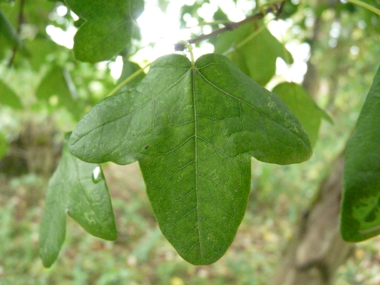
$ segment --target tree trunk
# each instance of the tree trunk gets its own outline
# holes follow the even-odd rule
[[[344,263],[352,251],[353,245],[345,242],[341,239],[339,229],[339,213],[342,188],[342,176],[344,159],[342,155],[335,162],[330,173],[320,186],[316,200],[310,205],[309,209],[303,214],[293,237],[288,244],[280,264],[275,273],[273,278],[269,284],[276,285],[301,285],[305,284],[310,285],[320,285],[332,284],[335,272],[340,265]]]

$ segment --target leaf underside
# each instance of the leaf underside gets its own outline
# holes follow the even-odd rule
[[[311,149],[308,137],[298,121],[286,106],[277,96],[263,88],[243,73],[226,57],[214,54],[201,56],[193,66],[186,57],[179,55],[164,56],[155,61],[142,81],[134,88],[107,98],[96,105],[79,123],[72,134],[69,144],[70,151],[82,160],[97,163],[111,161],[122,165],[138,161],[146,184],[147,192],[161,231],[184,259],[193,264],[210,264],[219,259],[231,244],[245,212],[250,190],[250,168],[252,156],[264,162],[286,164],[302,162],[310,157]]]
[[[347,145],[345,156],[345,164],[343,178],[344,184],[344,188],[341,212],[341,233],[344,240],[351,242],[355,242],[362,241],[380,234],[380,127],[380,67],[377,72],[358,119],[355,132],[350,139]]]
[[[115,240],[117,236],[116,226],[107,186],[101,169],[99,165],[95,164],[86,163],[71,155],[65,144],[60,162],[54,174],[50,180],[47,191],[44,211],[40,228],[40,256],[45,267],[50,267],[55,261],[65,239],[66,227],[66,213],[79,223],[86,231],[95,236],[108,240]]]

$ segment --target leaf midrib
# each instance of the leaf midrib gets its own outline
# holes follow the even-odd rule
[[[192,90],[193,103],[194,117],[194,153],[195,179],[195,183],[196,203],[197,225],[197,229],[199,249],[200,258],[201,260],[203,259],[202,250],[202,246],[200,230],[199,198],[198,173],[198,131],[197,108],[197,99],[195,79],[195,73],[197,72],[197,68],[193,65],[190,70],[191,70]]]

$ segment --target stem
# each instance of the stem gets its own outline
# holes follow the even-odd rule
[[[21,28],[24,21],[24,13],[25,1],[27,0],[21,0],[20,5],[18,16],[18,19],[16,31],[17,35],[20,35],[21,31]],[[11,67],[13,64],[14,59],[18,48],[20,47],[16,45],[15,45],[12,51],[12,54],[10,59],[8,63],[8,67]]]
[[[279,20],[282,13],[287,0],[285,0],[281,2],[280,6],[277,10],[276,15],[276,20]]]
[[[178,51],[182,51],[186,48],[187,48],[190,54],[191,59],[191,63],[193,67],[194,65],[194,57],[191,44],[187,41],[185,40],[183,40],[179,42],[175,45],[175,50]]]
[[[242,25],[252,21],[257,20],[264,18],[266,14],[273,12],[278,11],[279,6],[277,5],[281,5],[284,1],[275,1],[271,6],[264,10],[264,12],[260,12],[248,17],[245,19],[239,22],[234,22],[224,23],[225,27],[215,30],[209,34],[204,34],[192,39],[189,39],[187,42],[190,44],[196,43],[210,38],[222,33],[226,31],[230,31],[235,29]],[[178,51],[183,51],[186,47],[186,45],[182,42],[180,42],[175,45],[175,50]]]
[[[357,5],[362,7],[380,16],[380,10],[366,3],[359,0],[347,0],[347,2],[350,2]]]
[[[270,6],[274,4],[277,4],[278,0],[271,0],[261,5],[259,5],[259,8],[262,14],[265,14],[265,10],[264,8],[268,6]]]
[[[125,85],[131,81],[139,75],[144,72],[144,71],[147,67],[151,65],[151,63],[148,63],[148,64],[137,71],[135,72],[120,83],[109,93],[105,96],[108,97],[113,95],[118,91]]]
[[[191,28],[204,26],[209,25],[225,25],[229,23],[228,21],[213,21],[211,22],[202,22],[197,25],[188,27],[186,28]]]

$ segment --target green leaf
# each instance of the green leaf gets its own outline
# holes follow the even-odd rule
[[[311,151],[309,139],[298,121],[282,101],[275,95],[262,87],[245,75],[226,57],[210,53],[199,58],[193,66],[186,57],[179,55],[170,55],[159,58],[152,64],[148,73],[135,89],[106,98],[96,105],[79,123],[72,134],[69,144],[70,151],[84,161],[97,162],[113,161],[119,164],[127,164],[138,160],[145,181],[150,202],[162,232],[182,257],[192,264],[210,264],[219,259],[231,244],[245,212],[250,190],[251,155],[259,160],[272,163],[285,164],[302,162],[310,157]]]
[[[313,146],[315,145],[317,140],[322,117],[323,118],[329,118],[327,114],[323,110],[318,107],[308,93],[300,86],[297,84],[284,82],[286,83],[281,83],[275,87],[272,91],[278,95],[285,103],[290,109],[293,113],[298,119],[302,125],[304,129],[308,134],[311,142]]]
[[[117,235],[116,226],[107,186],[103,173],[99,165],[87,163],[80,160],[70,154],[65,143],[61,160],[54,174],[50,180],[47,191],[44,211],[40,228],[40,256],[45,267],[50,267],[56,260],[65,238],[66,228],[66,213],[76,221],[89,233],[97,237],[108,240],[117,240]]]
[[[74,38],[74,51],[76,59],[82,61],[95,62],[109,59],[118,54],[126,45],[130,43],[131,38],[136,30],[136,19],[142,13],[144,5],[144,1],[140,0],[119,0],[101,1],[87,0],[83,1],[71,0],[66,0],[67,5],[81,18],[87,20],[80,27]]]
[[[37,35],[37,37],[32,40],[26,40],[24,43],[30,54],[26,57],[22,56],[18,53],[16,54],[15,63],[18,63],[26,58],[29,62],[31,66],[35,71],[39,71],[42,66],[46,65],[48,60],[52,58],[52,54],[62,52],[66,52],[64,47],[60,46],[47,37]]]
[[[342,205],[341,210],[341,233],[344,240],[352,242],[356,242],[364,240],[380,234],[380,140],[380,67],[377,72],[358,119],[355,131],[347,145],[345,156],[345,163],[343,179],[344,183],[344,188]]]
[[[292,56],[286,49],[269,31],[265,26],[257,27],[257,23],[248,23],[239,27],[235,30],[221,34],[218,38],[215,45],[215,53],[228,53],[229,58],[246,74],[263,86],[267,84],[274,75],[276,70],[276,61],[278,57],[283,58],[289,64],[293,62]]]
[[[8,87],[5,83],[0,80],[0,104],[5,105],[6,105],[15,109],[21,109],[24,107],[23,106],[20,100],[14,91]]]
[[[0,132],[0,159],[7,153],[8,147],[8,143],[6,138],[3,133]]]
[[[58,99],[57,105],[66,107],[72,114],[78,117],[81,113],[80,109],[78,105],[78,100],[75,86],[72,81],[69,72],[64,68],[58,66],[54,66],[45,76],[40,83],[36,90],[36,97],[41,100],[47,100],[54,95],[56,95]]]

